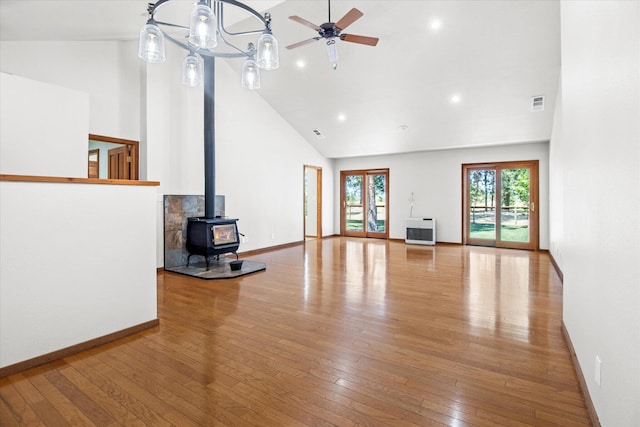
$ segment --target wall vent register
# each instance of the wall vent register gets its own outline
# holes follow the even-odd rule
[[[535,96],[531,98],[531,111],[534,112],[544,111],[544,96]]]
[[[410,244],[435,245],[436,241],[436,220],[432,218],[411,218],[406,220],[406,232],[405,243]]]

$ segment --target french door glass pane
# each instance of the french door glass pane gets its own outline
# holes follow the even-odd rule
[[[346,203],[345,207],[346,229],[348,231],[364,231],[363,220],[363,175],[347,175],[345,181],[345,185]]]
[[[530,238],[529,234],[530,230],[529,226],[530,176],[528,168],[520,168],[516,169],[502,169],[500,172],[501,179],[500,238],[503,241],[520,242],[529,242]]]
[[[496,191],[495,170],[491,169],[478,169],[469,171],[469,192],[468,196],[469,200],[469,219],[470,223],[469,232],[469,238],[474,239],[481,239],[496,240],[496,218],[495,205]]]
[[[367,175],[367,210],[366,214],[367,220],[367,232],[380,232],[384,233],[386,229],[386,208],[385,204],[386,198],[386,174],[376,174],[374,175]]]

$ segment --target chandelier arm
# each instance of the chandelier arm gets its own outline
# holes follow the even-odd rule
[[[263,30],[255,30],[243,32],[231,32],[227,31],[224,27],[219,27],[221,28],[225,34],[232,36],[245,35],[257,34],[261,34],[265,31]]]
[[[162,32],[165,38],[170,41],[176,45],[189,51],[190,52],[195,52],[200,53],[198,49],[194,50],[194,48],[187,43],[182,42],[178,40],[171,36],[161,29]]]
[[[189,30],[189,27],[187,26],[170,23],[161,21],[158,21],[154,19],[151,19],[147,22],[150,23],[154,23],[160,25]]]
[[[252,52],[245,52],[232,45],[228,45],[240,51],[238,53],[216,52],[209,51],[205,49],[196,49],[192,46],[187,43],[182,42],[173,37],[161,30],[165,38],[174,44],[190,52],[196,53],[204,57],[238,58],[247,57]]]
[[[251,58],[255,53],[255,49],[245,51],[240,48],[239,48],[227,40],[221,32],[219,36],[226,45],[233,49],[237,50],[239,52],[233,55],[233,57],[241,57],[243,56]],[[216,54],[216,55],[210,55],[213,56],[220,56]],[[211,53],[213,54],[213,52],[209,52]]]
[[[255,34],[263,33],[265,31],[261,29],[257,30],[252,30],[241,32],[231,32],[226,29],[224,25],[224,7],[223,9],[224,4],[221,2],[218,4],[216,4],[217,17],[218,21],[218,27],[221,31],[230,36],[248,35]],[[268,25],[264,19],[261,19],[265,25],[268,30]]]

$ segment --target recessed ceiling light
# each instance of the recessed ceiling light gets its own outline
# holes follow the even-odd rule
[[[341,121],[345,121],[346,119],[346,115],[344,114],[339,114],[338,116],[338,120]]]
[[[459,95],[455,94],[456,95],[452,95],[450,99],[451,103],[452,103],[456,104],[460,102],[461,98]]]
[[[304,60],[300,59],[298,61],[297,59],[296,66],[301,69],[305,67],[306,64]]]
[[[440,29],[442,25],[442,23],[441,21],[437,19],[433,19],[430,24],[430,26],[431,30],[436,31]]]
[[[398,128],[399,131],[401,132],[405,132],[407,131],[409,127],[406,125],[400,125]]]

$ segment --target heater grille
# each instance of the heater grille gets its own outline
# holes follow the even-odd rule
[[[429,218],[412,218],[406,220],[406,233],[405,242],[408,244],[412,244],[435,245],[436,241],[436,223],[435,219]]]

